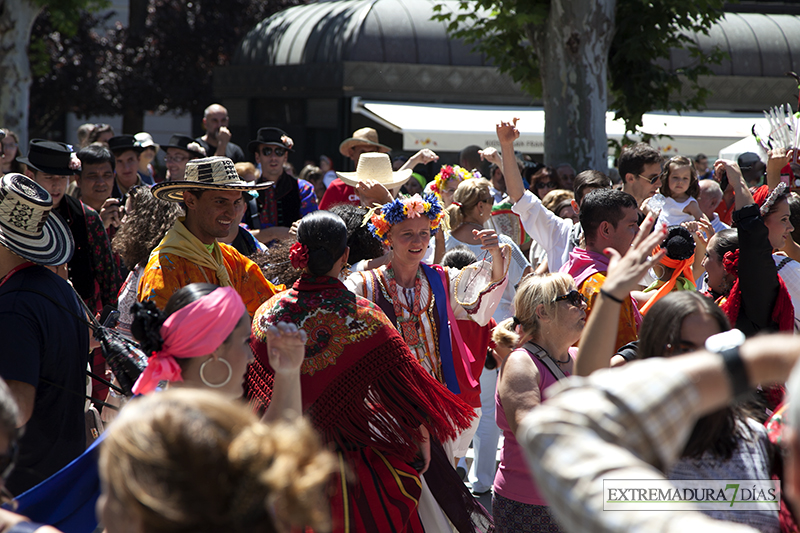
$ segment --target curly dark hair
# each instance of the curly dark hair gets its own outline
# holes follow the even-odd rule
[[[126,267],[131,271],[138,264],[146,262],[152,251],[183,212],[179,204],[157,199],[152,194],[148,186],[134,186],[129,191],[127,197],[131,200],[130,211],[126,213],[125,220],[112,240],[112,249],[119,254]]]
[[[329,211],[339,216],[344,222],[347,228],[348,237],[347,244],[350,248],[348,263],[353,264],[365,259],[372,259],[380,257],[385,253],[383,243],[372,234],[366,225],[363,224],[364,217],[368,211],[366,208],[347,204],[340,204],[330,208]]]
[[[291,265],[290,258],[290,248],[294,241],[281,241],[269,248],[269,253],[257,251],[247,257],[258,265],[267,279],[276,284],[282,284],[289,288],[300,278],[303,273],[303,269],[296,269]]]

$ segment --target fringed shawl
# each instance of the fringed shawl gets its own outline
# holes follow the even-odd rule
[[[415,441],[421,438],[419,427],[423,422],[438,441],[452,439],[469,426],[474,415],[473,410],[427,374],[418,363],[392,324],[377,306],[347,290],[339,280],[328,277],[312,277],[306,275],[296,282],[291,290],[275,296],[259,308],[254,319],[252,345],[256,358],[246,378],[246,393],[251,400],[266,406],[271,398],[272,371],[269,367],[265,332],[268,327],[281,321],[293,323],[307,332],[306,357],[301,369],[303,411],[326,441],[348,450],[354,445],[369,446],[408,461],[413,460],[418,449]]]

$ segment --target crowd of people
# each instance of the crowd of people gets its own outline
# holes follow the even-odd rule
[[[262,127],[244,149],[232,141],[226,108],[215,103],[205,110],[201,138],[177,134],[160,146],[148,132],[118,136],[108,125],[82,125],[77,146],[35,138],[23,151],[14,132],[4,129],[0,208],[0,326],[9,340],[0,360],[0,441],[3,496],[12,507],[0,513],[2,531],[138,531],[322,531],[491,532],[622,531],[632,528],[797,531],[797,407],[789,395],[800,394],[800,377],[788,378],[800,351],[796,307],[800,299],[800,198],[794,193],[795,151],[781,149],[708,164],[705,155],[666,157],[644,142],[623,147],[613,171],[542,165],[515,151],[517,119],[497,124],[498,148],[469,146],[459,154],[459,165],[442,164],[430,148],[394,160],[374,129],[362,127],[339,145],[356,170],[339,173],[325,154],[296,173],[288,161],[295,142],[279,127]],[[603,479],[784,481],[779,506],[756,511],[648,512],[604,511]],[[161,177],[153,162],[163,149],[167,171]]]

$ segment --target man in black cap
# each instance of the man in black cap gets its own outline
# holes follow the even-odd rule
[[[221,105],[216,103],[209,106],[204,110],[203,127],[206,132],[204,135],[195,139],[205,150],[207,156],[224,156],[230,158],[234,163],[245,162],[245,155],[241,147],[231,141],[231,133],[228,128],[229,122],[229,117],[227,109]]]
[[[152,179],[148,176],[143,177],[138,171],[140,155],[144,150],[137,142],[134,136],[130,135],[118,135],[108,140],[109,149],[115,157],[115,167],[116,177],[114,187],[111,196],[115,198],[122,198],[132,186],[145,184],[149,186],[153,185]]]
[[[255,154],[256,163],[261,166],[261,175],[259,182],[272,182],[273,186],[259,192],[258,205],[261,230],[258,239],[265,243],[288,238],[291,225],[307,214],[317,210],[318,206],[313,185],[305,180],[299,180],[284,172],[284,166],[288,158],[288,152],[292,151],[293,141],[279,128],[265,127],[258,130],[257,139],[248,143],[248,149]]]
[[[205,149],[190,137],[174,133],[167,144],[160,147],[165,150],[165,159],[167,170],[166,181],[183,181],[186,165],[190,160],[206,157]]]
[[[46,190],[21,174],[7,174],[0,179],[0,311],[0,335],[6,342],[0,354],[0,376],[5,379],[19,407],[20,417],[18,424],[26,428],[18,441],[19,453],[16,466],[5,485],[13,494],[20,494],[55,473],[81,454],[85,448],[85,424],[84,413],[85,373],[89,352],[89,331],[82,318],[83,310],[73,290],[65,281],[45,267],[63,264],[70,260],[75,246],[69,230],[63,220],[52,212],[52,199]]]
[[[748,187],[757,187],[761,185],[766,171],[766,165],[756,153],[750,152],[744,152],[737,158],[737,162],[748,185]]]
[[[64,194],[70,176],[75,173],[71,165],[71,149],[63,143],[35,139],[30,141],[28,157],[17,157],[18,161],[27,165],[34,181],[42,187],[51,195],[53,210],[65,220],[75,242],[76,250],[68,265],[68,277],[78,293],[92,311],[100,311],[106,305],[116,305],[118,291],[122,282],[102,220],[96,211],[79,200]]]

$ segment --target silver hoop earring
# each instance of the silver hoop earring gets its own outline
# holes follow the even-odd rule
[[[203,363],[200,368],[200,377],[202,382],[207,386],[211,388],[220,388],[228,384],[232,377],[232,368],[229,362],[221,357],[218,361],[222,363],[226,366],[228,371],[228,375],[226,379],[222,382],[217,384],[213,384],[206,379],[204,375],[204,371],[207,364],[214,360],[210,358]]]

